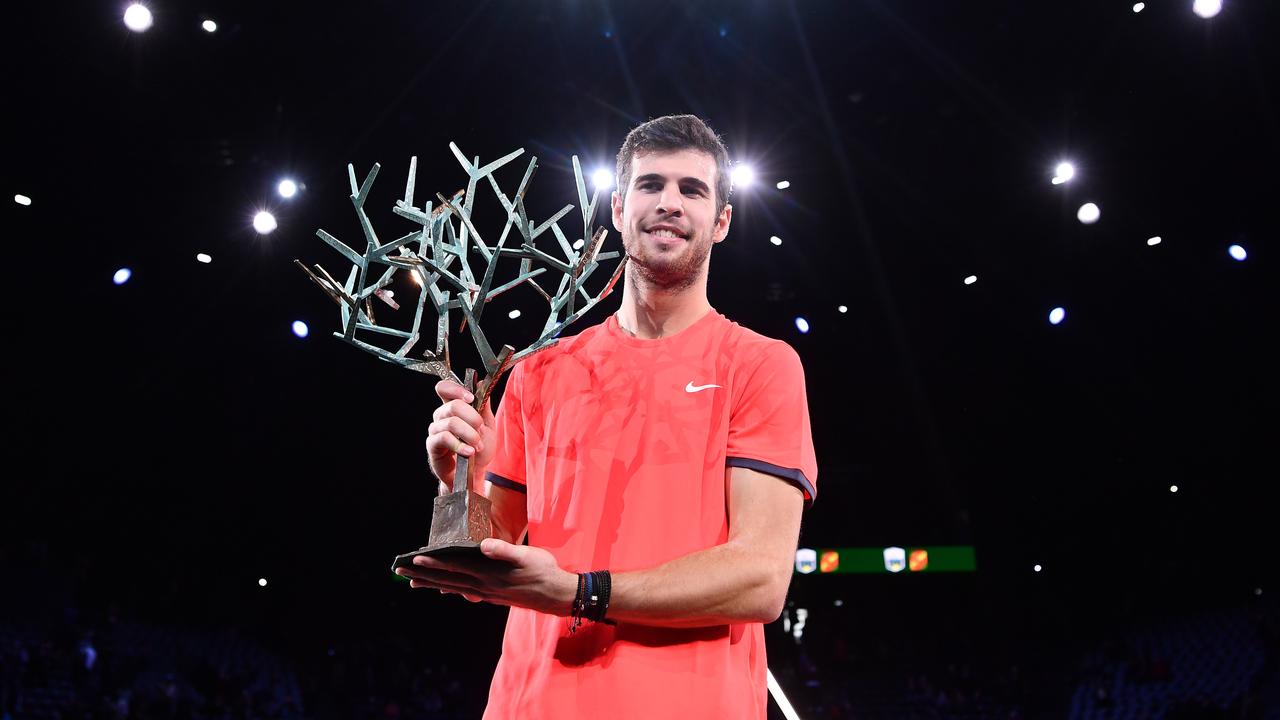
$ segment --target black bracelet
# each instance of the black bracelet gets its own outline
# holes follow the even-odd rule
[[[572,608],[570,628],[570,634],[574,634],[581,625],[583,619],[615,625],[614,621],[605,619],[611,597],[611,575],[609,571],[596,571],[578,574],[578,589]]]
[[[598,622],[607,622],[605,618],[609,605],[611,597],[611,574],[608,570],[600,572],[602,584],[602,589],[598,615],[595,619]]]
[[[570,635],[576,633],[577,628],[581,626],[585,592],[586,586],[586,574],[578,573],[578,585],[576,595],[571,610]]]

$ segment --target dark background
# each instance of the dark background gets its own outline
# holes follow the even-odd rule
[[[203,5],[154,2],[152,30],[134,35],[120,21],[123,3],[25,5],[5,23],[5,195],[9,458],[2,497],[8,614],[17,624],[67,605],[186,625],[233,625],[299,662],[365,636],[390,636],[473,669],[482,690],[497,657],[504,611],[410,590],[386,571],[392,556],[424,543],[434,486],[421,448],[435,403],[431,379],[380,363],[328,336],[339,324],[334,306],[290,263],[296,257],[345,275],[346,263],[314,235],[320,226],[361,249],[344,167],[383,163],[369,212],[384,241],[413,229],[391,211],[412,155],[419,156],[418,199],[465,184],[447,142],[486,162],[521,146],[541,160],[530,196],[536,218],[574,201],[570,156],[607,168],[629,128],[659,114],[695,112],[722,133],[734,159],[753,164],[760,182],[735,193],[733,230],[712,255],[710,300],[727,317],[794,345],[805,364],[819,465],[818,498],[803,527],[804,546],[974,544],[980,571],[966,576],[801,577],[792,585],[794,602],[826,607],[839,597],[850,644],[910,632],[1020,658],[1053,676],[1078,648],[1148,618],[1268,601],[1274,569],[1275,277],[1270,246],[1277,228],[1276,3],[1234,1],[1210,21],[1192,15],[1189,2],[1152,2],[1139,14],[1126,2],[695,2],[255,3],[216,0]],[[537,314],[514,292],[491,317],[495,333],[531,331]],[[257,209],[274,211],[280,229],[263,237],[250,227]],[[1079,224],[1075,209],[1089,200],[1102,207],[1098,224]],[[1060,159],[1076,163],[1071,183],[1049,183]],[[305,185],[292,201],[274,193],[285,175]],[[617,307],[618,293],[583,321],[598,322]],[[134,270],[127,285],[111,284],[118,267]],[[1061,326],[1046,322],[1053,306],[1068,310]],[[311,325],[308,339],[293,337],[294,319]],[[1227,256],[1233,242],[1248,249],[1244,263]]]

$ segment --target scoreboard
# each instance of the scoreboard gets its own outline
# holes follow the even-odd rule
[[[799,574],[912,574],[970,572],[976,571],[976,559],[973,546],[950,546],[907,547],[799,548],[796,553],[795,572]]]

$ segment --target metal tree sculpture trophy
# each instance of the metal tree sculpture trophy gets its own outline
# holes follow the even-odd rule
[[[353,204],[367,243],[361,254],[321,229],[316,234],[354,264],[344,285],[317,264],[312,271],[299,261],[294,262],[340,307],[342,331],[333,335],[388,362],[464,385],[474,396],[473,408],[484,408],[499,378],[518,362],[553,345],[562,331],[610,293],[622,272],[626,258],[620,260],[605,287],[594,297],[583,287],[602,261],[620,256],[619,252],[599,253],[606,229],[591,230],[600,189],[588,197],[578,157],[572,157],[582,224],[582,237],[572,244],[556,223],[574,208],[571,203],[538,225],[530,220],[523,200],[538,160],[532,156],[515,195],[504,195],[492,173],[524,153],[523,148],[481,167],[478,156],[469,162],[453,142],[448,145],[468,176],[467,186],[449,198],[437,194],[438,206],[428,200],[422,209],[413,205],[417,158],[412,157],[404,198],[396,201],[393,211],[422,227],[386,244],[379,241],[364,208],[380,166],[376,164],[358,187],[354,167],[348,165]],[[396,557],[392,568],[410,564],[415,555],[470,554],[479,557],[479,542],[492,534],[489,500],[472,489],[469,458],[458,456],[451,492],[435,498],[428,545]],[[549,303],[549,314],[537,339],[520,351],[504,344],[497,352],[481,326],[484,309],[496,296],[527,283]],[[398,272],[414,273],[420,288],[412,327],[405,331],[377,323],[372,301],[375,297],[397,311],[400,306],[386,290]],[[495,243],[486,243],[472,222],[476,186],[486,179],[506,213],[505,225]],[[475,369],[467,368],[460,380],[451,367],[449,344],[450,314],[456,310],[462,314],[462,327],[468,329],[483,366],[484,376],[477,382]],[[437,315],[435,346],[412,358],[428,303]],[[500,258],[520,258],[518,275],[500,284],[495,278]],[[393,352],[361,340],[372,333],[403,341]],[[550,228],[558,246],[559,256],[539,249],[534,242]],[[554,294],[543,288],[537,277],[561,275]],[[519,247],[506,247],[511,228],[515,227],[521,239]],[[471,261],[483,261],[483,271],[475,273]]]

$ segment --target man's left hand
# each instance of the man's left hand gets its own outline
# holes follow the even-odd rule
[[[526,608],[553,615],[570,616],[577,589],[577,574],[560,569],[551,553],[538,547],[511,544],[496,538],[489,538],[481,542],[481,551],[488,560],[483,562],[460,560],[444,560],[423,556],[414,557],[413,566],[397,568],[397,574],[410,578],[412,588],[436,588],[442,592],[459,594],[471,601]]]

